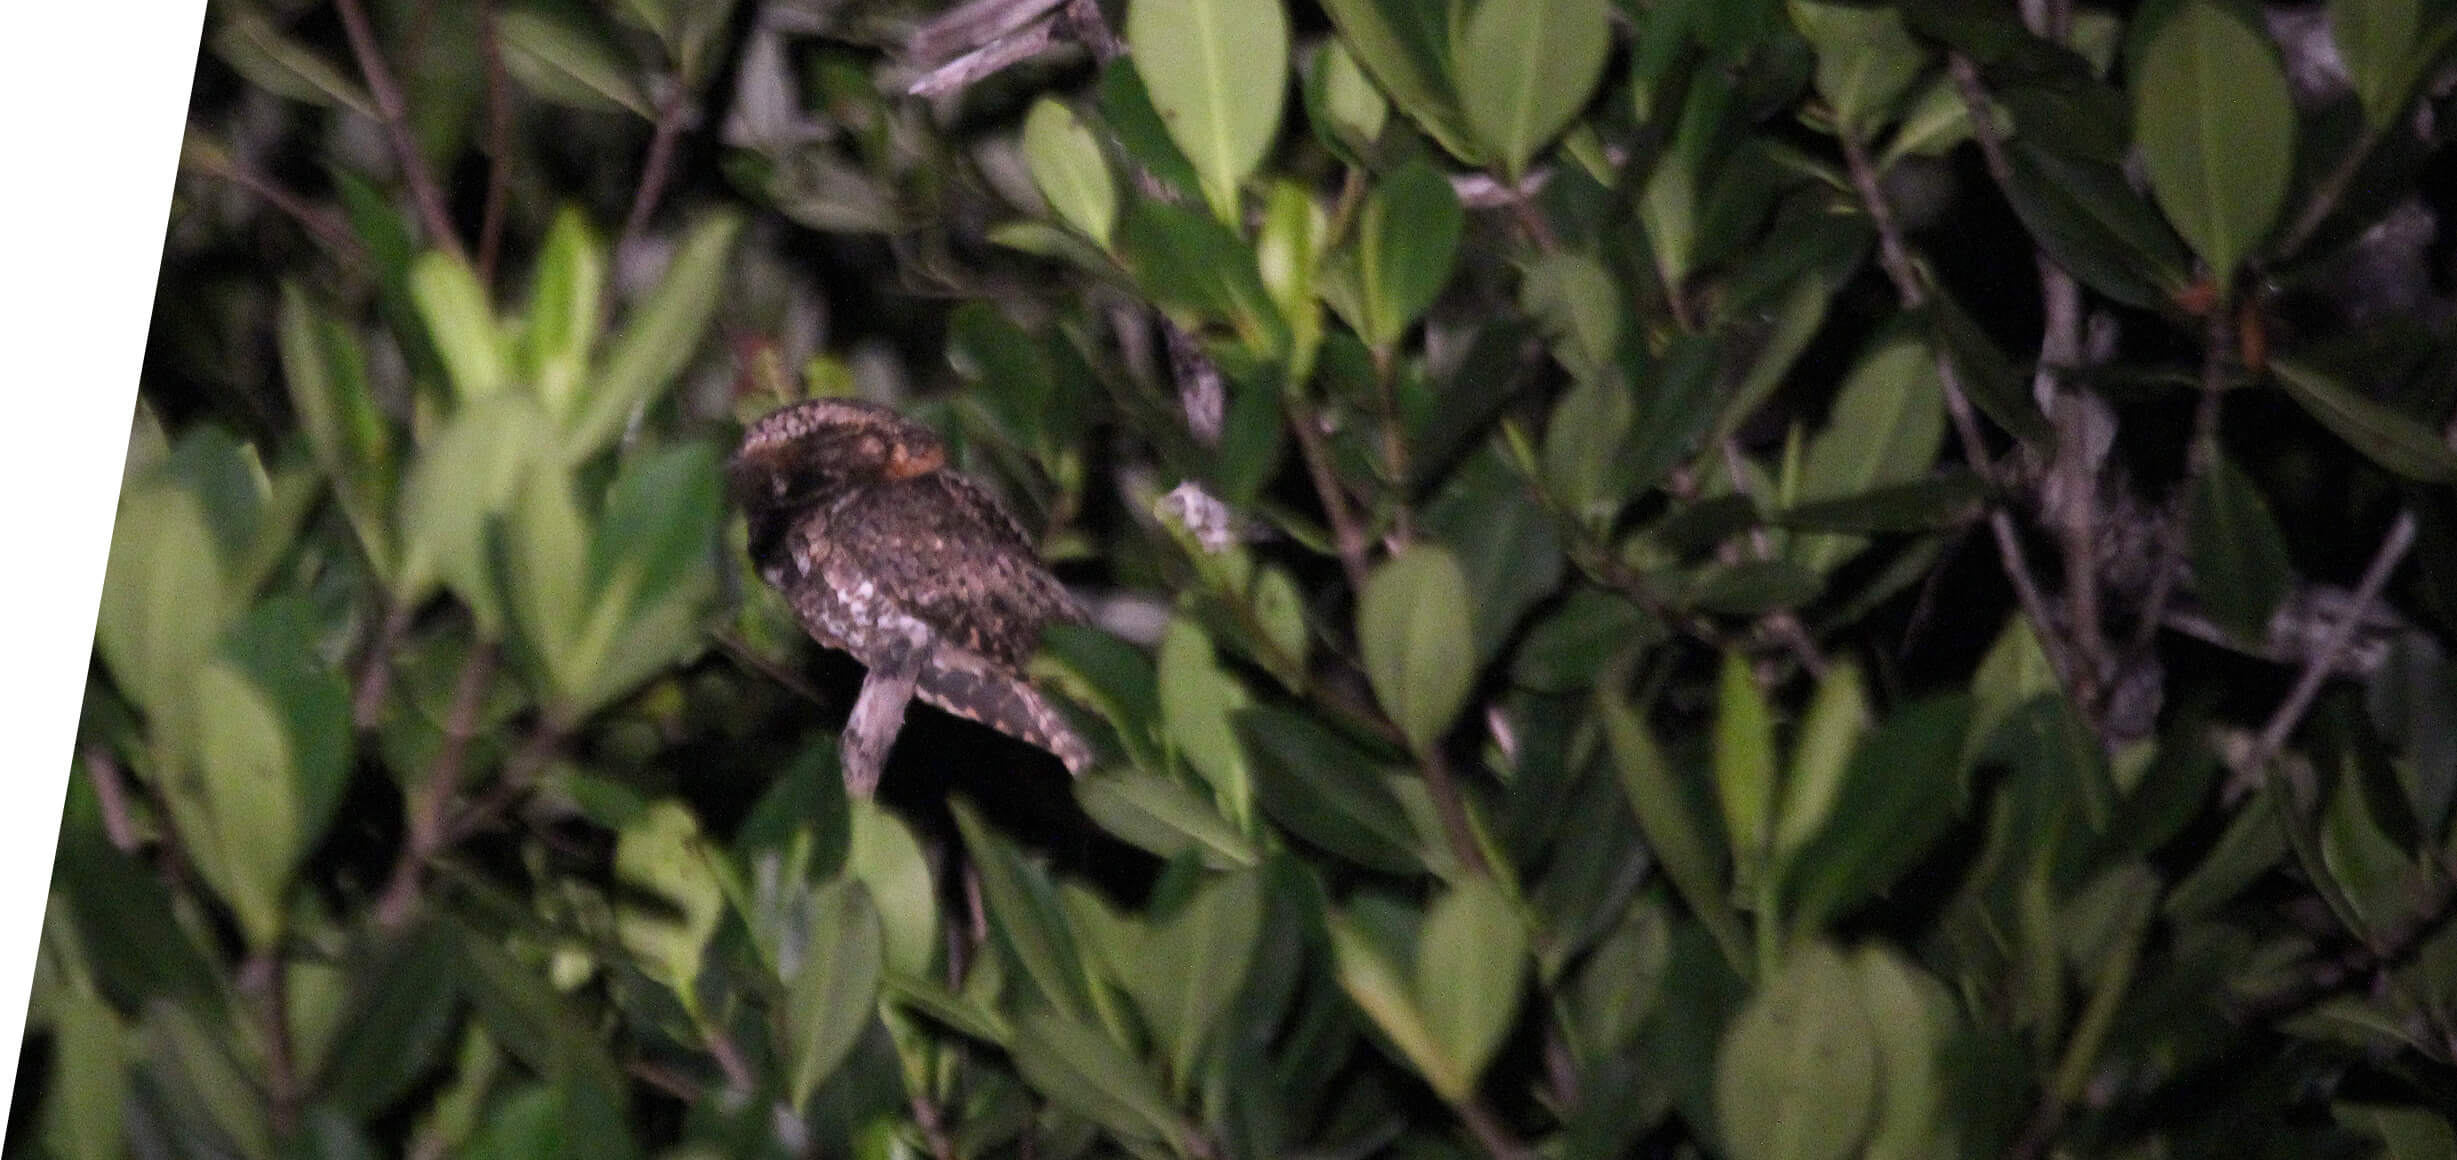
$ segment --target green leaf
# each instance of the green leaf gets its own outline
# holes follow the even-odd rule
[[[611,444],[631,417],[670,385],[697,349],[723,296],[721,290],[731,269],[734,243],[741,229],[741,218],[722,212],[704,218],[684,233],[661,280],[631,307],[605,355],[591,390],[585,392],[562,441],[565,460],[576,464]]]
[[[1715,736],[1714,777],[1730,848],[1735,852],[1737,889],[1748,890],[1762,866],[1772,836],[1775,804],[1779,790],[1772,713],[1745,657],[1738,653],[1726,653],[1721,664]]]
[[[2165,19],[2140,57],[2135,85],[2135,139],[2142,152],[2153,193],[2169,219],[2213,271],[2225,296],[2238,267],[2266,238],[2283,203],[2292,172],[2295,147],[2293,106],[2275,53],[2264,36],[2227,9],[2206,0],[2189,0]]]
[[[131,482],[122,494],[113,528],[97,626],[96,647],[116,683],[136,705],[158,716],[158,729],[175,732],[177,721],[192,716],[196,704],[187,683],[247,594],[234,582],[231,543],[216,532],[202,497],[170,480],[159,477]]]
[[[1832,1160],[1856,1155],[1874,1123],[1879,1090],[1877,1034],[1862,1004],[1859,979],[1846,959],[1822,943],[1809,943],[1791,952],[1782,970],[1746,1003],[1725,1033],[1715,1067],[1714,1106],[1723,1141],[1735,1160]]]
[[[1133,0],[1127,13],[1125,37],[1136,67],[1170,136],[1193,165],[1214,215],[1223,222],[1238,221],[1237,188],[1264,157],[1277,131],[1288,80],[1288,26],[1281,0]]]
[[[134,1053],[129,1029],[107,1002],[87,987],[69,987],[52,1014],[52,1032],[57,1044],[49,1064],[49,1084],[41,1124],[41,1143],[52,1155],[80,1160],[126,1155],[123,1124],[130,1071],[128,1060]]]
[[[389,517],[396,479],[391,428],[374,401],[365,352],[353,331],[322,314],[297,285],[285,283],[277,332],[285,385],[301,431],[317,464],[327,478],[373,570],[389,584],[395,564],[394,532]]]
[[[1965,740],[1972,720],[1972,703],[1967,696],[1955,695],[1920,700],[1898,710],[1860,743],[1845,771],[1826,824],[1790,859],[1785,875],[1790,914],[1797,929],[1810,930],[1879,894],[1928,853],[1930,844],[1951,824],[1963,795],[1960,773]]]
[[[1202,796],[1169,777],[1132,769],[1105,770],[1075,783],[1076,801],[1098,826],[1121,839],[1167,859],[1191,852],[1209,869],[1233,869],[1259,865],[1261,854],[1250,840]]]
[[[1454,68],[1461,107],[1477,139],[1514,184],[1525,171],[1529,160],[1570,122],[1593,92],[1611,48],[1608,0],[1521,0],[1511,3],[1487,3],[1475,6],[1458,40]]]
[[[1985,485],[1968,471],[1951,470],[1935,478],[1882,486],[1857,496],[1801,504],[1766,516],[1768,524],[1803,531],[1865,534],[1915,532],[1962,526],[1975,521],[1982,513],[1987,495]]]
[[[1235,726],[1251,757],[1258,801],[1271,818],[1296,836],[1362,866],[1399,876],[1421,873],[1425,869],[1406,812],[1383,778],[1387,765],[1310,718],[1277,706],[1256,706],[1237,715]]]
[[[2386,126],[2402,109],[2406,94],[2404,82],[2422,29],[2419,0],[2333,0],[2328,5],[2331,38],[2354,85],[2368,123],[2376,129]]]
[[[819,890],[813,895],[807,928],[808,942],[800,948],[799,961],[785,976],[786,995],[780,1029],[786,1064],[786,1090],[793,1106],[805,1106],[821,1083],[836,1071],[874,1020],[885,956],[881,917],[867,889],[858,882],[841,882]]]
[[[1250,815],[1253,792],[1251,774],[1231,723],[1235,715],[1253,702],[1245,687],[1219,660],[1211,641],[1193,621],[1182,618],[1172,621],[1161,642],[1156,661],[1158,693],[1162,718],[1173,749],[1209,784],[1216,795],[1239,815]]]
[[[316,1088],[322,1098],[359,1119],[373,1118],[391,1106],[441,1061],[442,1051],[460,1018],[455,939],[432,924],[410,928],[398,942],[357,948],[360,957],[348,962],[349,999],[331,1040],[331,1047],[317,1075]]]
[[[1930,342],[1959,372],[1962,391],[1979,410],[2040,457],[2053,454],[2056,435],[2031,392],[2029,377],[2018,371],[1946,288],[1937,288],[1928,314]]]
[[[1750,963],[1748,941],[1728,899],[1730,884],[1726,878],[1727,850],[1713,821],[1705,789],[1694,785],[1668,762],[1637,710],[1624,701],[1618,689],[1626,672],[1615,674],[1599,685],[1594,703],[1626,794],[1654,855],[1677,890],[1714,939],[1729,964],[1738,971]]]
[[[606,251],[579,210],[568,207],[558,212],[548,231],[539,260],[522,337],[523,375],[551,414],[564,419],[587,378],[600,324],[607,265]]]
[[[882,927],[884,968],[909,974],[926,974],[938,953],[940,931],[936,887],[927,857],[908,825],[870,799],[849,802],[849,841],[845,860],[846,872],[861,883],[879,911]]]
[[[1336,973],[1341,987],[1407,1061],[1440,1093],[1465,1092],[1473,1088],[1473,1080],[1435,1037],[1405,972],[1367,924],[1353,914],[1330,916],[1328,928]]]
[[[2192,558],[2196,590],[2217,624],[2241,641],[2257,645],[2267,640],[2270,617],[2292,584],[2292,570],[2281,531],[2255,483],[2220,449],[2211,447],[2208,462],[2193,491],[2190,514]]]
[[[1525,614],[1557,591],[1567,565],[1555,522],[1529,497],[1526,482],[1501,453],[1489,447],[1470,454],[1421,510],[1422,528],[1456,553],[1468,586],[1476,669],[1480,670],[1498,655]]]
[[[1387,175],[1367,198],[1357,220],[1358,260],[1362,280],[1363,316],[1360,335],[1370,347],[1382,348],[1397,342],[1412,323],[1432,304],[1449,280],[1455,264],[1464,216],[1454,191],[1439,173],[1418,159]]]
[[[1037,101],[1027,116],[1023,132],[1024,155],[1036,186],[1060,218],[1104,248],[1108,245],[1118,212],[1116,186],[1098,141],[1069,105],[1046,96]]]
[[[1954,999],[1940,982],[1885,944],[1870,944],[1849,956],[1877,1051],[1880,1097],[1864,1157],[1870,1160],[1916,1160],[1921,1157],[1962,1154],[1955,1141],[1955,1109],[1946,1101],[1954,1088],[1946,1053],[1948,1039],[1958,1030]]]
[[[2291,358],[2274,358],[2269,364],[2278,383],[2304,410],[2343,440],[2349,447],[2390,472],[2425,483],[2457,483],[2457,454],[2421,423],[2363,395],[2320,366]]]
[[[1122,1138],[1160,1143],[1185,1139],[1191,1131],[1147,1072],[1097,1030],[1058,1010],[1029,1008],[1016,1018],[1011,1052],[1025,1081],[1060,1107],[1088,1119]]]
[[[696,991],[706,948],[724,914],[725,903],[712,861],[723,853],[705,839],[692,812],[679,801],[668,798],[654,803],[616,835],[615,870],[618,878],[644,895],[639,901],[617,907],[617,930],[625,946],[639,956],[644,972],[674,991],[688,1009],[696,1009]]]
[[[1815,84],[1841,129],[1863,143],[1872,142],[1920,76],[1927,62],[1927,52],[1909,35],[1900,11],[1892,7],[1861,7],[1794,0],[1789,7],[1794,23],[1816,54]]]
[[[1504,889],[1491,877],[1473,876],[1463,879],[1430,905],[1419,939],[1412,987],[1428,1036],[1452,1071],[1435,1082],[1438,1092],[1455,1103],[1470,1094],[1517,1016],[1526,975],[1528,942],[1524,922]],[[1454,1089],[1443,1086],[1443,1080],[1461,1085]]]
[[[465,261],[439,250],[421,254],[412,265],[409,288],[427,331],[443,361],[454,395],[462,405],[496,394],[511,380],[504,338],[498,328],[486,290]]]
[[[526,88],[543,100],[580,109],[603,111],[629,111],[643,118],[654,118],[657,112],[634,78],[636,66],[602,30],[583,24],[560,11],[537,8],[510,8],[497,15],[494,24],[503,49],[504,68]]]
[[[1447,6],[1408,0],[1324,0],[1323,8],[1339,32],[1340,40],[1405,113],[1457,160],[1478,164],[1482,156],[1461,112],[1448,71],[1450,35]]]
[[[228,14],[210,39],[213,52],[250,83],[273,95],[327,107],[343,107],[370,119],[380,115],[364,88],[306,46],[282,35],[265,13],[241,10]]]
[[[1147,927],[1127,926],[1144,932],[1132,976],[1122,980],[1168,1054],[1172,1075],[1197,1075],[1202,1050],[1226,1030],[1220,1022],[1244,985],[1258,949],[1264,921],[1264,877],[1258,870],[1215,876],[1174,913]]]
[[[2028,138],[2017,138],[2007,145],[2009,201],[2027,230],[2057,262],[2094,290],[2133,307],[2156,310],[2168,307],[2192,282],[2188,253],[2167,223],[2113,163],[2058,152]]]
[[[1303,80],[1308,113],[1324,143],[1352,164],[1361,162],[1361,154],[1378,142],[1388,121],[1390,103],[1367,77],[1355,57],[1337,38],[1323,42]]]
[[[1476,666],[1469,617],[1469,591],[1455,555],[1438,544],[1417,543],[1379,567],[1368,578],[1358,601],[1358,638],[1366,672],[1377,697],[1410,743],[1421,751],[1436,744],[1462,706],[1474,682]]]
[[[1087,1015],[1091,1008],[1084,964],[1059,907],[1055,890],[1046,871],[1026,861],[1013,845],[987,827],[967,802],[950,802],[966,847],[977,865],[989,924],[1044,1001],[1073,1015]]]
[[[1120,221],[1116,241],[1117,254],[1144,293],[1159,307],[1187,316],[1225,320],[1235,327],[1241,339],[1257,352],[1275,358],[1288,344],[1288,328],[1262,279],[1255,251],[1227,226],[1188,209],[1141,199],[1131,202]]]
[[[1611,274],[1596,257],[1564,250],[1545,254],[1524,270],[1520,307],[1538,321],[1558,361],[1582,382],[1608,379],[1618,364],[1624,315],[1623,301]]]
[[[1324,335],[1320,279],[1331,226],[1327,214],[1303,185],[1283,179],[1271,182],[1266,196],[1261,228],[1254,245],[1259,275],[1277,310],[1289,326],[1288,381],[1300,383],[1311,377]],[[1280,434],[1278,393],[1251,389],[1239,399],[1244,414],[1232,414],[1231,437],[1223,442],[1222,461],[1228,464],[1276,464]],[[1236,485],[1227,488],[1233,495],[1252,497],[1268,467],[1222,473]]]
[[[1618,594],[1587,588],[1575,588],[1557,608],[1535,620],[1519,644],[1510,666],[1511,681],[1525,688],[1548,693],[1578,692],[1594,686],[1613,658],[1633,650],[1651,647],[1669,638],[1669,632],[1661,619]]]
[[[1869,706],[1856,665],[1838,664],[1822,679],[1799,728],[1776,819],[1774,846],[1780,863],[1825,826],[1840,797],[1850,756],[1869,724]]]
[[[1934,352],[1914,334],[1898,333],[1881,342],[1856,365],[1840,391],[1826,428],[1808,442],[1793,499],[1804,503],[1855,496],[1927,475],[1944,438],[1945,412]],[[1792,548],[1793,558],[1813,571],[1828,571],[1860,546],[1855,539],[1826,535],[1801,537]]]

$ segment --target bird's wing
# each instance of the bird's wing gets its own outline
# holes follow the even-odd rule
[[[1041,627],[1048,622],[1081,620],[1081,608],[1041,563],[1022,531],[980,486],[955,473],[944,471],[876,485],[831,515],[827,529],[831,556],[872,585],[871,591],[928,625],[941,639],[1018,672],[1036,649]]]

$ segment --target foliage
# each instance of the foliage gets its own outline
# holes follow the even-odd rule
[[[1413,1156],[2457,1155],[2457,660],[2453,310],[2410,225],[2441,216],[2454,10],[2429,0],[2340,0],[2278,29],[2231,0],[2094,8],[1791,0],[1083,0],[922,12],[904,4],[216,0],[111,555],[10,1148],[56,1156]],[[1099,616],[1050,634],[1034,673],[1073,704],[1107,756],[1078,782],[1044,755],[931,713],[908,726],[880,802],[846,800],[832,762],[850,684],[746,568],[720,465],[743,421],[805,392],[865,394],[939,426],[962,467],[1001,490]],[[2317,36],[2341,73],[2306,76]]]

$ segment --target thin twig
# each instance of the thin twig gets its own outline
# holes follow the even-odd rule
[[[2069,681],[2075,702],[2096,731],[2102,732],[2103,682],[2115,667],[2102,622],[2097,553],[2098,465],[2090,460],[2086,406],[2076,389],[2064,379],[2065,369],[2080,362],[2081,301],[2078,281],[2042,249],[2034,249],[2043,297],[2043,337],[2033,384],[2034,397],[2051,411],[2058,447],[2041,495],[2055,498],[2045,515],[2057,534],[2062,554],[2067,614],[2073,658]],[[1949,67],[1989,173],[2008,200],[2014,196],[2012,171],[2003,136],[1972,60],[1959,52],[1949,56]],[[2057,3],[2033,9],[2034,31],[2051,36],[2051,29],[2069,20],[2069,5]]]
[[[2457,879],[2453,879],[2446,865],[2435,865],[2407,917],[2368,944],[2356,943],[2338,954],[2320,959],[2298,978],[2280,989],[2230,1004],[2227,1013],[2234,1022],[2245,1025],[2265,1024],[2298,1013],[2381,970],[2403,963],[2457,916]]]
[[[1526,1146],[1515,1138],[1488,1107],[1475,1094],[1471,1093],[1454,1104],[1454,1109],[1491,1160],[1526,1160],[1531,1154]]]
[[[1442,822],[1446,836],[1464,870],[1479,877],[1491,877],[1492,870],[1484,855],[1469,817],[1464,797],[1441,749],[1439,738],[1424,746],[1421,763],[1431,797]]]
[[[1298,442],[1312,482],[1332,530],[1336,549],[1352,591],[1362,594],[1367,577],[1367,540],[1348,506],[1348,499],[1333,469],[1327,448],[1311,416],[1293,399],[1288,405],[1288,419]]]
[[[671,176],[674,151],[689,93],[677,78],[658,110],[649,147],[644,160],[641,178],[626,216],[616,253],[620,254],[641,236]]]
[[[1906,308],[1917,310],[1927,305],[1930,296],[1916,269],[1864,145],[1847,131],[1839,135],[1852,181],[1879,235],[1879,260]],[[2042,647],[2066,689],[2072,689],[2075,665],[2031,570],[2010,515],[2000,506],[1992,506],[1987,519],[2004,572]],[[1974,413],[1953,361],[1940,351],[1935,358],[1948,412],[1968,465],[1983,482],[1994,488],[1997,478]]]
[[[2389,578],[2412,547],[2416,537],[2416,521],[2410,510],[2399,512],[2354,589],[2341,619],[2334,625],[2320,647],[2307,660],[2290,691],[2265,724],[2245,760],[2244,769],[2249,776],[2260,776],[2298,726],[2355,636],[2370,606],[2376,601]]]
[[[239,976],[240,989],[254,999],[265,1045],[267,1111],[272,1133],[277,1141],[287,1141],[298,1132],[303,1099],[296,1067],[287,1008],[286,968],[277,951],[270,948],[255,951],[242,967]]]
[[[482,285],[493,285],[507,209],[511,123],[510,95],[501,49],[497,20],[497,0],[481,0],[479,11],[481,52],[483,61],[488,115],[489,172],[476,258],[478,276]]]
[[[2394,120],[2383,120],[2372,124],[2367,118],[2367,127],[2347,152],[2314,189],[2313,195],[2276,250],[2281,254],[2293,256],[2308,242],[2335,209],[2371,151],[2378,145],[2383,131]]]
[[[124,854],[135,854],[143,842],[134,823],[129,790],[117,761],[107,749],[99,745],[88,745],[82,753],[83,762],[99,803],[105,835],[114,848]]]
[[[381,724],[381,714],[393,680],[391,653],[414,620],[415,608],[405,603],[392,603],[363,659],[353,698],[353,723],[360,732],[371,731]]]
[[[2205,346],[2200,395],[2196,403],[2192,444],[2187,448],[2185,477],[2176,484],[2166,520],[2167,531],[2140,619],[2128,644],[2128,654],[2139,658],[2151,648],[2181,579],[2189,540],[2190,498],[2216,458],[2221,424],[2221,402],[2226,385],[2226,354],[2232,340],[2231,313],[2223,303],[2212,306],[2205,328]]]
[[[454,230],[441,192],[410,130],[405,99],[382,55],[361,0],[336,0],[347,39],[378,110],[379,116],[432,245],[466,262],[467,253]]]
[[[346,262],[363,266],[367,258],[364,248],[337,215],[327,209],[311,205],[296,194],[226,150],[215,150],[208,157],[200,150],[186,162],[195,172],[229,181],[261,199],[278,211],[296,221]]]
[[[446,814],[458,789],[499,655],[499,645],[483,639],[471,647],[458,676],[440,748],[412,799],[404,842],[376,911],[379,926],[388,931],[401,929],[414,912],[427,862],[447,844]]]

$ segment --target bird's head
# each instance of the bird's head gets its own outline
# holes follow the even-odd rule
[[[750,512],[796,508],[823,501],[852,488],[917,477],[942,468],[946,460],[944,444],[933,430],[882,405],[846,399],[815,399],[786,407],[761,418],[749,428],[728,470],[729,487],[737,504]]]

